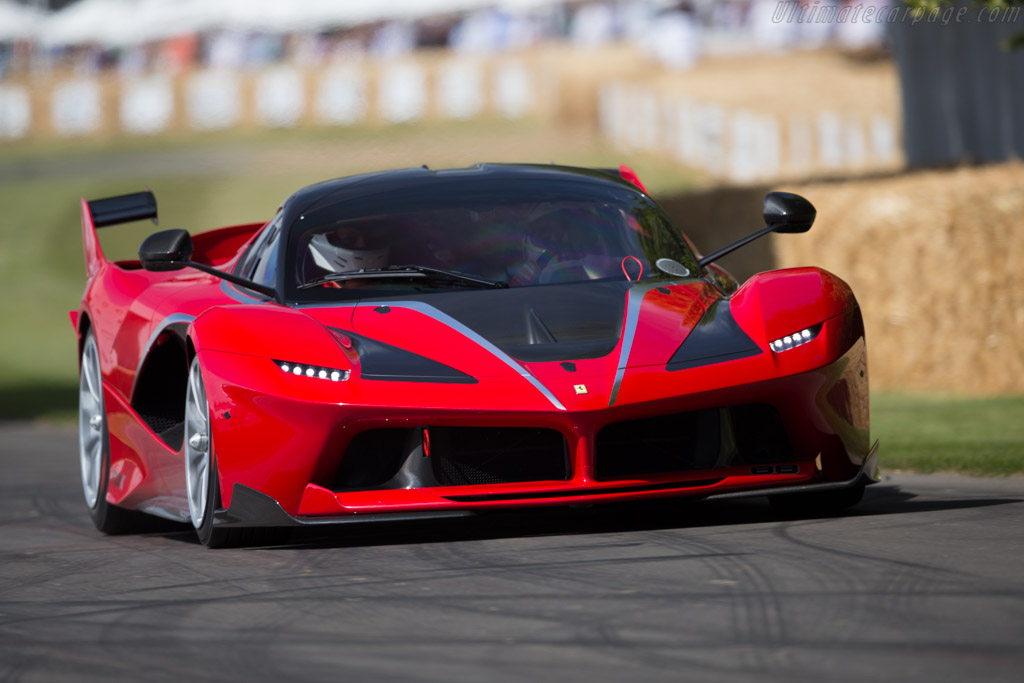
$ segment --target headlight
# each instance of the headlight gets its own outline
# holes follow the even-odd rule
[[[348,380],[350,374],[349,370],[345,370],[279,360],[275,359],[274,361],[281,371],[298,376],[302,376],[336,382]]]
[[[775,340],[770,343],[771,349],[777,353],[791,349],[806,343],[816,338],[821,329],[822,324],[813,326]]]

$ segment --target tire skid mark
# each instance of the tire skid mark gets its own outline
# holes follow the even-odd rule
[[[774,532],[777,537],[790,543],[818,552],[830,554],[855,560],[877,563],[915,570],[933,571],[954,577],[972,579],[977,578],[967,572],[951,569],[947,569],[911,561],[859,552],[853,552],[822,543],[816,543],[808,540],[797,538],[790,533],[790,529],[805,528],[810,526],[826,523],[819,521],[812,523],[803,523],[796,525],[778,527]]]
[[[161,611],[161,626],[168,633],[167,646],[176,653],[175,659],[187,661],[202,661],[209,651],[211,642],[225,632],[232,632],[232,647],[218,649],[216,658],[208,664],[204,673],[212,680],[230,680],[237,677],[237,672],[256,668],[262,675],[274,680],[289,680],[287,673],[273,666],[272,661],[268,656],[282,625],[277,615],[265,615],[258,618],[263,624],[252,624],[252,616],[243,624],[238,624],[215,607],[203,604],[193,609],[170,609]],[[132,655],[132,644],[124,636],[146,628],[151,615],[148,611],[116,614],[100,631],[97,645],[113,659],[122,660]]]
[[[850,564],[859,568],[860,580],[865,592],[884,599],[871,606],[871,610],[887,612],[887,621],[895,627],[900,626],[907,633],[914,633],[920,628],[921,620],[927,616],[929,604],[939,597],[952,597],[963,592],[978,597],[977,578],[968,573],[925,564],[864,553],[851,552],[825,543],[796,538],[791,532],[796,526],[776,529],[776,536],[800,548],[812,550],[820,556],[822,563],[828,558],[841,558]],[[807,528],[818,523],[805,523],[798,528]]]
[[[772,536],[782,542],[772,545],[772,552],[777,559],[785,561],[788,567],[799,569],[802,587],[799,596],[806,598],[815,597],[814,627],[837,633],[840,639],[859,635],[854,625],[860,617],[867,617],[875,607],[871,602],[858,602],[851,607],[843,598],[849,595],[874,594],[871,577],[861,563],[853,562],[846,558],[815,551],[808,552],[808,548],[788,542],[787,529],[808,524],[804,522],[782,522],[772,530]]]
[[[549,608],[543,616],[546,622],[555,626],[556,633],[572,632],[577,637],[600,643],[601,652],[614,655],[619,660],[635,665],[638,655],[648,668],[656,664],[659,668],[674,669],[680,664],[678,657],[661,655],[647,647],[638,653],[636,647],[645,645],[623,635],[618,625],[630,615],[636,615],[637,621],[643,621],[642,616],[647,611],[664,609],[664,595],[624,595],[609,616],[592,615],[593,609],[572,611],[576,605],[590,605],[599,596],[607,600],[610,594],[622,590],[618,577],[602,577],[592,572],[581,573],[574,571],[566,572],[566,568],[577,569],[581,564],[580,560],[563,563],[546,564],[541,567],[530,564],[527,572],[514,579],[532,585],[541,579],[546,588],[559,592],[552,596],[544,596],[551,603],[566,603],[562,609]],[[496,558],[482,563],[479,554],[467,552],[465,548],[449,547],[441,553],[431,552],[434,560],[445,556],[467,562],[486,572],[496,566]],[[528,606],[516,609],[523,601],[509,596],[510,608],[521,619],[537,618]],[[610,546],[620,547],[626,544],[609,544],[601,542],[593,546],[572,546],[568,551],[575,551],[579,549],[600,551]],[[579,589],[583,584],[606,592],[603,596],[581,595]],[[530,551],[566,552],[565,547],[530,548]],[[613,560],[606,559],[599,562],[606,565]],[[479,609],[473,604],[469,610]],[[683,557],[694,557],[684,553]],[[638,545],[650,545],[646,542]]]
[[[742,670],[764,672],[785,672],[791,669],[778,648],[788,641],[785,613],[772,579],[760,568],[757,554],[742,551],[731,545],[726,547],[733,552],[724,551],[721,543],[707,538],[698,540],[666,534],[661,537],[661,545],[677,549],[681,544],[692,552],[703,551],[708,557],[707,564],[719,581],[735,581],[742,589],[728,591],[733,642],[742,646],[738,658]]]

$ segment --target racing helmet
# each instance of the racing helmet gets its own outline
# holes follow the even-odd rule
[[[387,267],[389,259],[389,247],[385,244],[372,241],[365,230],[356,226],[343,226],[333,231],[321,233],[312,237],[308,247],[311,257],[316,265],[332,273],[346,272]]]

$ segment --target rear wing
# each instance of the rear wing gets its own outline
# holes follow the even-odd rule
[[[157,225],[157,206],[155,197],[149,189],[141,192],[94,200],[87,202],[94,226],[96,228],[140,220],[150,219]]]
[[[141,192],[88,201],[83,198],[80,203],[82,226],[83,247],[87,278],[91,278],[105,261],[96,231],[98,228],[141,220],[150,219],[157,225],[157,205],[155,197],[151,191],[146,190]]]

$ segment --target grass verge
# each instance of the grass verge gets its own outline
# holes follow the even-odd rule
[[[942,472],[986,476],[1001,476],[1024,473],[1024,396],[1011,396],[976,398],[888,394],[874,394],[871,400],[871,416],[872,438],[880,439],[880,463],[883,471],[903,470],[925,473]]]

